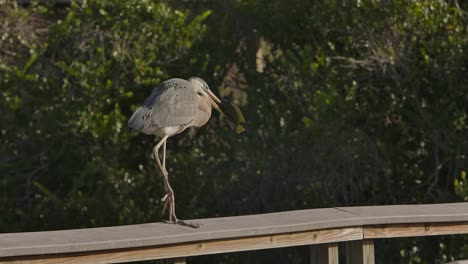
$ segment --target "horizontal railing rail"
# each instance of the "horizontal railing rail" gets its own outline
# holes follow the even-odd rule
[[[109,263],[161,259],[173,259],[175,263],[185,263],[185,257],[212,254],[307,245],[311,245],[311,263],[338,263],[338,242],[346,242],[346,263],[374,263],[374,240],[384,238],[461,234],[468,234],[468,203],[450,203],[444,204],[376,206],[358,207],[342,207],[291,211],[265,214],[190,220],[201,227],[196,229],[179,225],[160,223],[55,231],[0,234],[0,263]]]

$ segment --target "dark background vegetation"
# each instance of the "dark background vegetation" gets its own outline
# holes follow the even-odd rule
[[[19,5],[13,0],[0,0],[0,232],[36,231],[118,225],[160,221],[162,179],[150,155],[154,137],[128,131],[126,124],[132,113],[158,83],[172,77],[202,76],[217,94],[240,105],[247,120],[247,132],[237,136],[217,113],[205,127],[178,135],[168,141],[168,168],[177,199],[177,215],[183,219],[216,217],[335,206],[435,203],[465,201],[468,196],[466,173],[468,166],[468,6],[465,1],[450,0],[404,1],[372,1],[250,0],[196,1],[88,0],[65,5]],[[377,245],[377,263],[436,263],[468,257],[468,243],[462,236],[380,240]],[[188,263],[307,263],[307,249],[293,248],[190,258]]]

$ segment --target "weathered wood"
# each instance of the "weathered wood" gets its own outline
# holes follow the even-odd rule
[[[317,244],[319,245],[314,245],[310,246],[310,264],[328,264],[328,245],[326,244]]]
[[[374,264],[375,262],[374,249],[374,245],[373,240],[364,239],[366,240],[352,241],[346,243],[346,264]]]
[[[362,241],[362,247],[363,263],[366,264],[375,264],[374,241],[373,243],[373,240],[367,239],[366,239]]]
[[[468,234],[468,222],[462,222],[460,223],[431,223],[409,224],[388,225],[374,226],[368,226],[364,227],[364,238],[390,238],[403,237],[426,236],[440,235],[461,234]]]
[[[140,247],[197,242],[220,239],[242,238],[260,235],[281,234],[341,227],[346,226],[349,220],[355,219],[355,215],[331,208],[329,209],[315,209],[257,215],[218,218],[194,220],[188,221],[200,224],[200,228],[196,229],[179,225],[159,223],[84,229],[41,232],[13,233],[0,234],[0,257],[81,252],[114,249],[124,249]]]
[[[160,264],[186,264],[186,259],[184,258],[171,258],[173,259],[168,259],[160,260],[156,263]]]
[[[324,244],[312,245],[310,249],[310,263],[313,264],[338,264],[339,257],[338,250],[338,243],[327,243],[329,244]]]
[[[362,249],[362,240],[357,240],[359,241],[352,241],[346,242],[346,264],[362,264],[363,262]]]
[[[338,243],[329,243],[328,246],[328,264],[338,264],[339,262],[339,258]]]
[[[180,257],[182,258],[177,258],[173,259],[172,264],[186,264],[186,260],[185,257]]]
[[[397,205],[375,206],[351,207],[340,207],[336,208],[353,214],[361,220],[360,225],[396,224],[413,223],[423,223],[428,222],[432,223],[441,222],[457,222],[466,221],[466,216],[468,213],[468,203],[449,203],[445,204],[430,204],[408,205]]]
[[[183,257],[219,253],[292,246],[355,240],[399,237],[456,234],[468,234],[468,203],[455,203],[449,204],[350,207],[303,210],[257,215],[191,220],[202,225],[197,229],[182,226],[160,223],[59,231],[0,234],[0,261],[17,259],[22,260],[30,260],[34,263],[93,263],[120,262]],[[347,243],[347,252],[361,252],[361,260],[365,249],[372,256],[373,245],[360,244],[360,250],[352,250],[354,243]],[[359,257],[350,254],[348,261]]]
[[[95,252],[89,252],[62,254],[56,254],[10,258],[11,259],[0,259],[0,263],[9,263],[9,261],[17,260],[13,263],[25,263],[38,264],[47,263],[51,264],[66,263],[76,264],[87,263],[117,263],[122,262],[172,258],[242,251],[285,247],[344,241],[362,239],[362,228],[340,228],[338,229],[332,229],[281,234],[275,235],[267,235],[221,240],[215,240],[196,243],[191,243],[129,249],[111,250],[107,250]]]
[[[468,203],[456,203],[454,204],[419,205],[383,206],[315,209],[256,215],[195,220],[191,221],[201,224],[201,228],[195,229],[178,225],[160,223],[85,229],[56,231],[0,234],[0,257],[79,252],[161,245],[193,242],[210,240],[304,231],[343,227],[388,224],[441,222],[457,222],[468,221]]]

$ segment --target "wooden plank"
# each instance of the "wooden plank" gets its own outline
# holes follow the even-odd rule
[[[201,228],[195,229],[178,225],[158,223],[72,230],[0,234],[0,257],[66,253],[120,249],[127,249],[172,244],[177,244],[220,239],[230,239],[264,235],[290,233],[323,229],[357,226],[405,224],[447,222],[468,222],[468,203],[454,203],[450,204],[414,205],[382,206],[358,207],[346,207],[304,210],[255,215],[192,220],[191,221],[201,224]]]
[[[426,236],[440,235],[463,234],[468,234],[468,222],[462,222],[460,223],[431,223],[409,224],[388,225],[374,226],[368,226],[364,227],[364,238],[390,238],[403,237]]]
[[[367,239],[366,239],[362,241],[362,249],[363,263],[366,264],[375,264],[375,259],[374,244],[373,240]]]
[[[310,249],[311,250],[310,259],[310,263],[313,264],[338,264],[338,243],[327,243],[329,244],[324,244],[312,245]]]
[[[0,257],[65,253],[125,248],[134,248],[148,246],[185,243],[189,242],[248,237],[254,236],[306,231],[339,227],[347,225],[347,220],[356,218],[353,214],[347,213],[333,208],[323,209],[303,210],[277,213],[205,219],[193,220],[188,221],[200,224],[200,228],[196,229],[179,225],[159,223],[84,229],[40,232],[14,233],[0,234]]]
[[[457,222],[466,221],[465,217],[468,213],[468,203],[447,203],[445,204],[427,204],[405,205],[366,206],[360,207],[338,207],[338,209],[354,214],[361,220],[359,225],[396,224],[433,222]]]
[[[329,243],[328,246],[328,264],[338,264],[339,262],[339,258],[338,243]]]
[[[268,235],[240,238],[189,243],[170,245],[127,249],[109,250],[100,251],[63,254],[55,254],[9,258],[0,258],[0,263],[20,263],[41,264],[46,263],[50,264],[67,263],[73,264],[92,263],[118,263],[123,262],[173,258],[242,251],[275,248],[326,243],[362,239],[362,228],[339,228],[337,229],[331,229],[291,233],[272,235]]]
[[[375,264],[374,247],[373,240],[361,240],[357,241],[351,241],[346,243],[346,264]]]
[[[362,246],[362,240],[357,240],[359,241],[352,241],[346,242],[346,264],[361,264],[363,263]]]
[[[381,238],[456,234],[468,234],[468,203],[454,203],[452,204],[412,205],[358,207],[316,209],[284,212],[258,215],[192,220],[194,222],[201,224],[201,228],[195,229],[178,225],[158,223],[74,230],[0,234],[0,259],[17,256],[25,260],[29,255],[34,261],[39,254],[54,259],[75,256],[85,260],[94,254],[99,258],[103,254],[108,254],[124,261],[138,260],[127,257],[132,254],[138,258],[142,257],[139,252],[153,256],[157,259],[258,249],[343,241],[366,238]],[[343,239],[335,237],[329,241],[325,239],[321,242],[311,239],[310,235],[324,229],[331,230],[355,230],[364,225],[359,238],[354,232],[351,239],[345,235]],[[227,241],[235,246],[233,251],[230,246],[223,247],[218,241]],[[192,249],[193,245],[204,245],[202,249]],[[189,254],[183,254],[178,249],[189,250]],[[264,238],[272,238],[271,242],[262,242]],[[327,234],[320,233],[321,238]],[[116,253],[122,253],[125,257]]]
[[[310,264],[328,264],[328,248],[327,244],[317,244],[319,245],[314,245],[310,246]]]
[[[177,258],[173,259],[173,260],[172,264],[186,264],[186,260],[185,257],[180,257],[182,258]]]

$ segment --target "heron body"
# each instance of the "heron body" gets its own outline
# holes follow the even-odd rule
[[[194,227],[197,226],[178,220],[175,214],[175,196],[168,179],[168,173],[165,167],[166,141],[169,137],[182,132],[189,127],[200,127],[206,124],[211,116],[212,107],[224,114],[220,106],[232,113],[237,113],[238,107],[233,111],[233,105],[222,102],[209,88],[205,81],[197,77],[193,77],[187,80],[177,78],[166,80],[153,90],[150,96],[146,99],[141,107],[137,109],[128,122],[128,125],[131,129],[139,131],[149,135],[155,135],[162,138],[153,149],[153,156],[164,177],[164,183],[167,194],[161,199],[164,203],[163,214],[168,206],[169,210],[169,222],[182,224]],[[245,121],[239,110],[236,116],[228,115],[228,119],[240,125],[238,120]],[[159,157],[158,153],[161,146],[163,146],[163,152],[162,163]]]
[[[153,134],[162,137],[182,132],[179,127],[184,125],[184,129],[188,127],[200,127],[206,124],[211,116],[212,105],[208,97],[209,95],[204,91],[203,87],[208,85],[202,79],[196,78],[192,78],[188,80],[174,78],[163,82],[157,87],[153,91],[140,108],[133,114],[128,123],[129,127],[135,130],[139,130],[146,134]]]

